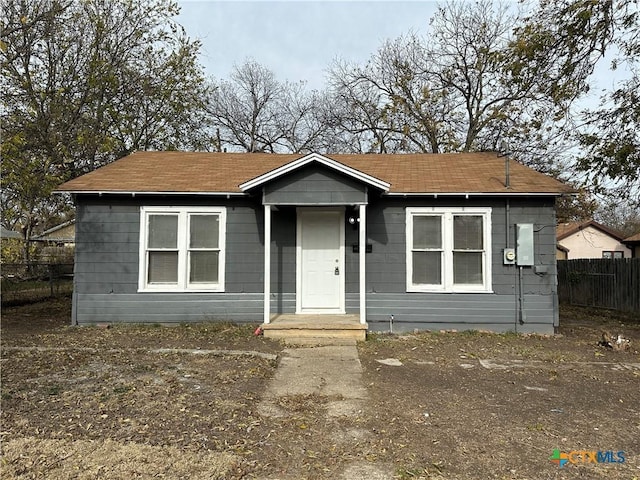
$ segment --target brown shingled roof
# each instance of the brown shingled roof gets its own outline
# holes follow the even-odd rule
[[[94,171],[65,183],[57,189],[61,192],[116,192],[219,193],[242,193],[238,185],[305,156],[300,154],[165,152],[145,152],[135,153]],[[514,194],[537,193],[559,194],[572,192],[571,188],[551,178],[514,161],[510,161],[510,189],[505,188],[505,160],[494,153],[453,153],[447,154],[332,154],[324,156],[391,184],[389,193],[485,193]]]
[[[636,233],[636,234],[624,239],[623,242],[627,242],[640,243],[640,232],[638,233]]]
[[[556,234],[557,240],[561,240],[591,226],[592,227],[601,231],[620,241],[622,240],[622,235],[618,232],[595,221],[591,219],[580,222],[570,222],[558,224],[556,230]]]

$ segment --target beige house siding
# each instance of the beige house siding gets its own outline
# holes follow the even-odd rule
[[[72,246],[75,241],[75,224],[71,224],[56,231],[48,235],[43,235],[40,237],[44,240],[58,241],[60,242],[64,240],[65,246]]]
[[[602,258],[604,250],[613,252],[618,251],[623,252],[624,258],[631,258],[633,251],[608,234],[590,226],[589,226],[561,240],[559,244],[568,249],[567,259],[586,258]]]

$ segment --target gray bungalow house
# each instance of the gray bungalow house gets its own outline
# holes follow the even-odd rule
[[[495,153],[326,155],[222,153],[138,152],[60,186],[58,191],[72,193],[77,207],[73,323],[124,322],[179,323],[209,321],[259,322],[267,329],[281,318],[350,317],[365,331],[411,331],[415,329],[467,329],[551,333],[557,325],[555,197],[572,192],[566,185]]]

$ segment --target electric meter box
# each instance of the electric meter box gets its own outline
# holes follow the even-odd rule
[[[515,265],[516,261],[516,250],[513,248],[507,248],[503,249],[503,264],[506,265]]]
[[[516,262],[518,266],[534,266],[534,224],[517,224],[517,241],[516,239],[517,249]]]

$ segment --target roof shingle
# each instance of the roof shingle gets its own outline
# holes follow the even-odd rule
[[[57,189],[61,192],[209,193],[242,193],[238,185],[305,156],[299,154],[166,152],[146,151],[132,154],[94,171],[65,183]],[[330,154],[324,156],[391,184],[389,193],[405,194],[487,193],[514,194],[537,193],[554,194],[569,193],[573,191],[570,187],[550,177],[535,171],[515,161],[510,161],[510,188],[505,188],[505,160],[490,152],[484,153],[419,154]]]
[[[556,234],[557,240],[561,240],[574,234],[589,227],[592,227],[605,233],[619,241],[621,241],[623,237],[620,233],[593,220],[594,219],[588,219],[590,220],[562,223],[558,224],[556,228]]]

